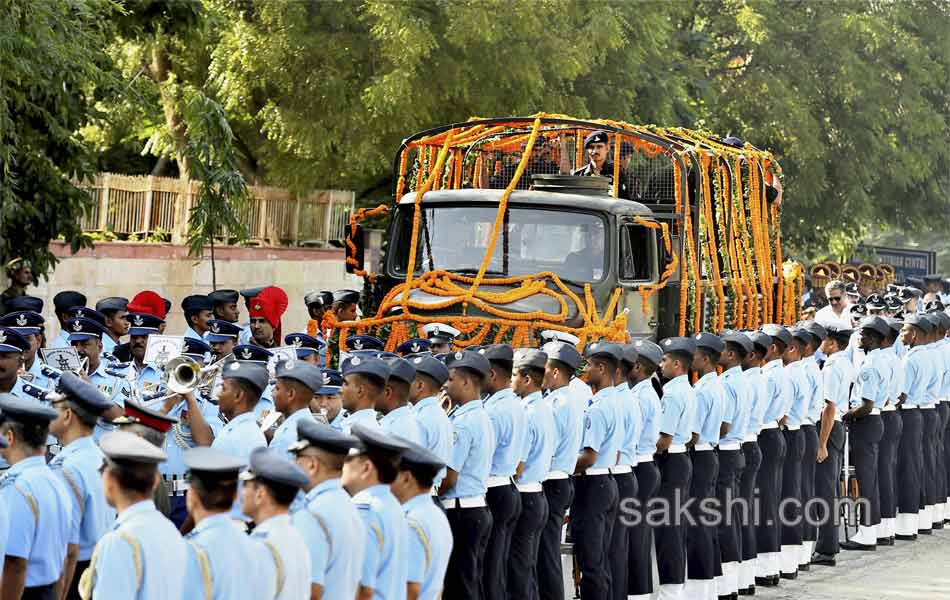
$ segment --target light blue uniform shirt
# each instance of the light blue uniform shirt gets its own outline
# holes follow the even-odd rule
[[[292,521],[304,540],[310,559],[310,581],[323,587],[323,600],[352,600],[356,596],[363,562],[365,539],[364,526],[347,492],[343,490],[340,479],[332,479],[320,483],[306,494],[306,508],[292,514]]]
[[[249,321],[241,325],[242,329],[239,334],[238,339],[237,345],[246,345],[250,343],[252,338],[252,334]]]
[[[822,373],[822,386],[826,401],[832,402],[835,406],[839,416],[847,412],[850,399],[850,388],[854,380],[855,371],[849,357],[841,351],[827,357]]]
[[[941,388],[941,397],[945,400],[950,400],[950,338],[945,337],[934,344],[938,347],[941,356],[940,361],[940,367],[943,374],[943,378]]]
[[[251,539],[263,543],[268,543],[280,558],[283,572],[282,588],[275,600],[296,600],[309,598],[311,588],[310,563],[306,558],[308,550],[301,535],[293,526],[290,515],[285,513],[274,516],[257,525],[251,534]]]
[[[187,339],[194,339],[204,341],[202,336],[197,333],[191,326],[188,326],[182,336]]]
[[[581,444],[584,420],[584,411],[577,393],[568,385],[549,392],[548,398],[551,403],[554,416],[556,429],[554,453],[552,459],[551,470],[564,472],[569,475],[573,473],[576,465],[578,450]]]
[[[492,423],[487,411],[479,400],[473,400],[461,405],[456,405],[448,415],[453,428],[453,442],[450,461],[447,466],[458,473],[457,483],[441,497],[448,499],[485,495],[487,488],[486,483],[490,473],[495,445]]]
[[[494,454],[492,458],[491,471],[491,476],[503,476],[510,477],[515,473],[523,447],[527,428],[527,424],[520,400],[510,388],[505,388],[493,394],[484,401],[484,406],[490,418],[495,439]]]
[[[902,393],[907,394],[903,404],[909,406],[920,406],[925,404],[925,391],[929,384],[930,380],[934,375],[928,367],[926,352],[924,346],[915,346],[907,351],[904,357],[904,377]]]
[[[421,440],[421,436],[417,422],[415,411],[412,406],[407,404],[396,408],[383,416],[379,423],[381,428],[386,432],[390,434],[399,436],[414,443],[419,443]]]
[[[763,423],[776,422],[788,414],[791,405],[793,401],[793,395],[783,363],[781,359],[775,359],[765,364],[761,370],[766,382],[768,403],[765,411]]]
[[[370,427],[379,428],[379,423],[376,411],[372,409],[361,409],[351,414],[345,419],[343,427],[343,432],[349,435],[352,425],[357,424]]]
[[[890,367],[883,350],[879,348],[868,353],[856,373],[855,383],[852,389],[850,404],[852,408],[861,406],[865,398],[872,401],[877,409],[883,408],[888,398],[888,384],[891,378]]]
[[[144,365],[140,370],[137,369],[135,375],[135,386],[139,393],[144,397],[159,392],[162,386],[163,378],[162,372],[151,365]],[[136,368],[134,362],[131,368]]]
[[[55,387],[48,377],[42,373],[41,368],[43,364],[37,355],[34,360],[32,365],[27,371],[32,378],[29,383],[38,387],[45,389],[51,389]]]
[[[742,372],[746,379],[751,401],[751,407],[748,433],[758,435],[762,428],[765,418],[765,412],[768,405],[768,392],[765,380],[762,374],[760,367],[752,367]]]
[[[48,468],[43,456],[33,456],[12,465],[0,479],[0,502],[9,510],[9,531],[5,552],[9,556],[26,559],[27,563],[25,587],[33,587],[51,584],[58,580],[62,572],[68,540],[77,515],[65,483]]]
[[[184,463],[183,456],[184,452],[195,446],[187,420],[188,406],[186,400],[180,400],[166,415],[180,419],[178,423],[173,424],[166,435],[166,439],[163,449],[167,456],[166,461],[159,464],[159,471],[164,476],[183,476],[187,470]],[[217,406],[205,400],[197,399],[203,416],[216,437],[223,427]],[[161,412],[163,401],[154,401],[145,406],[150,409]]]
[[[723,400],[725,392],[717,374],[715,370],[702,376],[697,382],[694,389],[696,399],[695,420],[692,432],[699,434],[698,443],[716,445],[719,441],[720,428],[723,421]]]
[[[64,330],[60,330],[57,336],[48,342],[48,347],[52,349],[59,348],[67,348],[71,347],[71,343],[69,341],[69,333]]]
[[[662,401],[663,413],[660,423],[660,432],[672,436],[672,445],[683,445],[691,440],[693,427],[695,420],[696,402],[695,393],[689,382],[688,376],[684,374],[673,378],[664,385]]]
[[[297,423],[303,420],[315,421],[309,407],[299,409],[286,418],[277,428],[271,440],[269,447],[284,453],[289,460],[295,460],[289,451],[289,447],[298,441],[297,428]]]
[[[632,393],[628,384],[624,382],[614,386],[616,400],[621,413],[624,431],[620,449],[618,465],[626,465],[633,466],[635,462],[639,440],[643,427],[641,410],[638,401]]]
[[[807,413],[807,417],[816,426],[820,425],[821,414],[825,406],[822,384],[822,375],[816,357],[812,355],[801,360],[803,371],[805,375],[806,393],[809,398],[809,407]]]
[[[189,542],[189,557],[185,580],[185,592],[199,598],[205,588],[197,557],[197,549],[203,550],[207,557],[211,574],[213,600],[258,600],[262,598],[275,598],[277,575],[276,568],[269,550],[260,542],[253,540],[238,528],[227,513],[220,513],[203,518],[186,537]]]
[[[806,379],[805,367],[803,361],[799,360],[788,364],[785,368],[790,390],[792,394],[792,401],[787,414],[786,425],[790,427],[800,427],[807,415],[811,399],[809,385]]]
[[[258,421],[262,420],[266,415],[275,410],[275,406],[272,398],[273,394],[274,384],[269,383],[254,408],[254,414]]]
[[[406,559],[408,547],[408,526],[403,509],[387,485],[374,485],[354,495],[352,500],[364,524],[366,533],[366,544],[360,581],[361,585],[374,590],[373,599],[383,600],[405,599],[407,591],[408,565]]]
[[[105,535],[96,546],[95,561],[90,567],[94,571],[92,600],[162,600],[183,598],[186,567],[188,560],[187,545],[174,525],[155,508],[154,502],[150,499],[135,504],[125,509],[118,517],[110,532]],[[137,553],[123,536],[128,536],[136,542]],[[146,568],[136,569],[136,563]]]
[[[255,448],[267,446],[266,439],[256,422],[253,412],[244,412],[222,426],[212,443],[211,447],[224,452],[241,460],[248,461],[251,453]]]
[[[443,510],[436,506],[429,494],[421,494],[405,502],[403,507],[409,527],[408,542],[408,582],[421,584],[419,600],[436,600],[440,597],[453,545],[453,539],[450,526]]]
[[[107,374],[106,371],[107,362],[103,360],[100,363],[96,371],[89,375],[90,382],[94,385],[108,398],[116,405],[120,407],[124,407],[125,400],[130,399],[132,394],[130,382],[121,377]],[[106,432],[116,429],[111,423],[107,423],[100,419],[97,423],[93,434],[96,441]]]
[[[103,334],[101,339],[103,347],[103,353],[107,353],[112,354],[115,348],[118,344],[111,336],[107,334]]]
[[[9,535],[10,522],[9,511],[5,503],[0,503],[0,573],[2,573],[6,552],[6,547]]]
[[[591,399],[590,403],[585,413],[585,427],[582,438],[582,449],[589,448],[597,453],[597,459],[591,468],[608,468],[617,465],[618,454],[622,440],[622,423],[618,423],[618,413],[617,406],[614,400],[614,387],[606,387],[597,391]]]
[[[720,439],[720,444],[737,443],[742,443],[749,430],[749,425],[751,406],[751,399],[749,395],[748,384],[743,374],[741,366],[736,366],[724,371],[720,379],[723,389],[723,421],[730,424],[729,430],[725,436]]]
[[[648,378],[634,385],[631,391],[639,406],[642,420],[642,428],[637,447],[637,456],[644,456],[656,454],[656,445],[659,439],[660,431],[660,423],[663,411],[661,402],[652,383],[652,379]]]
[[[541,392],[537,391],[525,397],[522,401],[527,422],[527,433],[525,437],[525,443],[521,458],[525,465],[521,475],[516,483],[525,484],[543,482],[550,470],[555,444],[556,427],[553,412],[549,400],[543,397]]]
[[[927,385],[924,391],[924,405],[934,405],[939,398],[942,386],[943,372],[943,365],[941,365],[941,358],[939,349],[935,343],[930,343],[923,347],[926,349],[927,362],[929,366],[930,375],[927,379]]]
[[[70,494],[75,512],[80,518],[75,520],[68,542],[78,545],[78,561],[86,561],[90,559],[96,544],[112,527],[116,518],[116,511],[107,503],[99,470],[105,457],[91,435],[78,439],[67,445],[50,461],[50,468],[62,478]]]
[[[447,465],[451,457],[452,445],[452,426],[445,412],[442,408],[437,396],[432,396],[419,400],[414,406],[419,436],[419,444],[432,452]],[[438,488],[445,475],[444,467],[434,479],[434,486]]]
[[[339,432],[343,432],[346,421],[349,416],[348,412],[342,409],[337,413],[337,414],[332,421],[329,422],[329,426],[335,430]]]

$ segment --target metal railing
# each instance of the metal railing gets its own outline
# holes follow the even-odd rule
[[[79,181],[78,186],[87,190],[95,201],[91,210],[82,220],[83,229],[89,231],[108,232],[121,237],[134,236],[144,238],[161,233],[170,235],[171,241],[180,243],[187,237],[188,219],[200,182],[153,176],[133,176],[101,172],[93,180]],[[314,191],[307,195],[299,195],[285,189],[261,186],[247,186],[252,199],[242,213],[242,220],[248,229],[250,243],[266,245],[298,245],[325,246],[331,240],[339,240],[345,238],[345,227],[354,208],[355,196],[353,191],[333,190]]]

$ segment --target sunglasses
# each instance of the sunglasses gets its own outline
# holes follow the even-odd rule
[[[842,300],[842,296],[833,296],[828,298],[830,303],[836,303],[841,301]]]

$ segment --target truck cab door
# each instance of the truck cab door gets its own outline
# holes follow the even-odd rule
[[[644,285],[656,284],[662,271],[661,254],[662,241],[656,230],[637,223],[630,217],[621,217],[618,222],[617,238],[617,266],[618,284],[623,290],[617,309],[618,313],[627,308],[628,332],[634,337],[653,336],[658,323],[658,302],[657,293],[650,296],[645,312],[642,299],[641,290]]]

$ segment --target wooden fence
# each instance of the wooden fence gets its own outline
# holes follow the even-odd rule
[[[86,231],[110,232],[119,236],[147,236],[162,232],[170,234],[173,242],[180,243],[187,237],[188,217],[199,188],[198,181],[184,182],[176,178],[99,173],[94,180],[79,183],[96,201],[81,223]],[[331,240],[343,240],[345,227],[353,210],[356,195],[351,191],[323,190],[300,196],[286,189],[260,186],[248,186],[252,199],[242,214],[242,219],[248,229],[251,243],[273,245],[300,245],[325,246]]]

